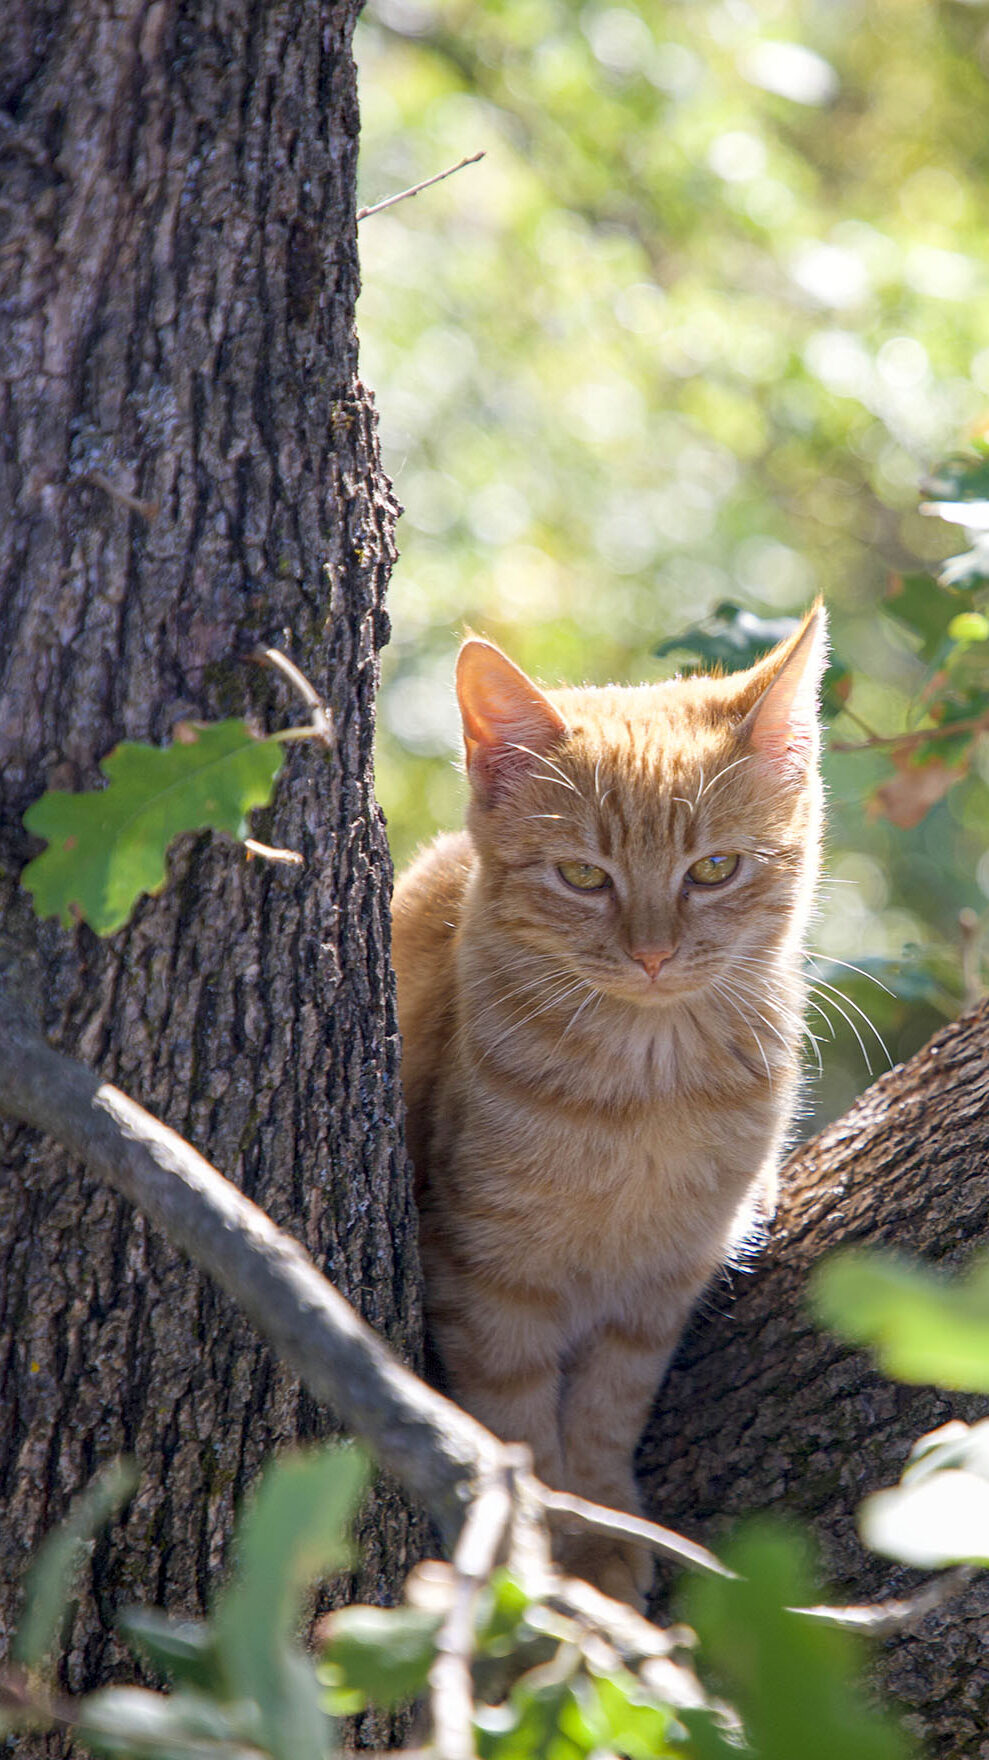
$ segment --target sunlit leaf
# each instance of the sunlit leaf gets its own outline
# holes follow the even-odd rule
[[[982,612],[968,611],[957,614],[948,627],[948,636],[955,642],[977,643],[985,641],[989,636],[989,619]]]
[[[867,1497],[859,1512],[859,1525],[864,1541],[874,1549],[924,1569],[964,1562],[989,1563],[989,1420],[971,1427],[955,1420],[918,1440],[898,1486]]]
[[[883,1370],[897,1379],[919,1383],[936,1383],[955,1389],[989,1393],[989,1257],[977,1258],[964,1276],[953,1278],[892,1253],[857,1249],[834,1254],[813,1272],[810,1288],[810,1300],[818,1320],[848,1342],[873,1349]]]
[[[873,1710],[857,1682],[859,1650],[845,1633],[787,1610],[819,1600],[808,1566],[806,1543],[800,1535],[768,1522],[752,1523],[722,1555],[738,1574],[737,1580],[698,1578],[687,1584],[687,1615],[701,1642],[701,1654],[727,1684],[758,1760],[903,1760],[913,1749],[893,1723]],[[737,1754],[705,1714],[680,1713],[703,1760]]]
[[[199,726],[185,725],[184,737],[164,749],[125,741],[102,761],[107,788],[85,793],[47,792],[24,815],[29,830],[48,841],[48,847],[24,869],[21,878],[40,916],[58,915],[65,927],[83,919],[104,936],[123,925],[140,893],[157,893],[165,883],[167,846],[182,832],[210,828],[243,838],[249,810],[268,804],[286,747],[277,740],[256,738],[242,719]]]
[[[77,1576],[91,1550],[94,1537],[108,1524],[133,1494],[138,1481],[137,1466],[129,1459],[110,1462],[74,1502],[65,1521],[45,1538],[30,1567],[25,1584],[25,1605],[11,1651],[15,1659],[30,1669],[39,1667],[55,1648],[66,1606]]]
[[[442,1622],[442,1616],[407,1606],[389,1609],[353,1605],[329,1615],[323,1622],[324,1643],[318,1673],[319,1679],[336,1694],[340,1689],[382,1709],[415,1697],[424,1688],[436,1651],[436,1636]]]

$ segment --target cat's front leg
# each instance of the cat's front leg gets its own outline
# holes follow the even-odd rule
[[[568,1489],[589,1500],[630,1514],[642,1513],[633,1470],[633,1453],[678,1339],[691,1302],[685,1297],[660,1324],[611,1318],[590,1337],[568,1371],[564,1388],[562,1419],[564,1463]],[[652,1562],[648,1553],[637,1545],[575,1532],[557,1548],[565,1568],[589,1580],[605,1592],[642,1608],[652,1577]]]
[[[546,1483],[559,1489],[565,1483],[560,1425],[562,1334],[558,1299],[520,1277],[514,1280],[504,1275],[494,1283],[435,1250],[426,1260],[427,1317],[432,1337],[447,1372],[452,1396],[503,1441],[526,1443],[532,1450],[535,1473]]]

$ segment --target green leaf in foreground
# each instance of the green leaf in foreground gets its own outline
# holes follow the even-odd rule
[[[256,738],[243,720],[235,719],[196,727],[186,724],[186,737],[164,748],[124,741],[105,758],[101,767],[108,780],[107,788],[87,793],[47,792],[24,814],[27,828],[48,841],[48,847],[24,869],[21,882],[32,895],[38,916],[58,915],[65,927],[82,918],[99,934],[108,935],[125,922],[139,894],[158,892],[166,879],[165,858],[169,843],[182,832],[211,828],[240,838],[247,834],[247,813],[268,802],[286,750],[280,740]]]
[[[156,1668],[176,1682],[200,1691],[226,1697],[226,1686],[213,1632],[206,1622],[173,1618],[159,1609],[136,1607],[126,1610],[117,1617],[117,1626],[130,1644]]]
[[[65,1608],[72,1593],[76,1577],[90,1551],[93,1538],[115,1516],[132,1495],[137,1485],[137,1469],[133,1462],[119,1459],[106,1467],[74,1502],[66,1520],[47,1536],[31,1564],[25,1587],[25,1607],[12,1649],[15,1660],[32,1669],[40,1667],[56,1645]]]
[[[978,1257],[964,1276],[953,1279],[890,1252],[851,1250],[832,1256],[814,1272],[809,1295],[817,1319],[850,1344],[871,1347],[884,1371],[898,1380],[915,1383],[936,1383],[955,1390],[989,1393],[989,1257]]]
[[[436,1652],[436,1639],[443,1617],[414,1607],[382,1608],[353,1605],[328,1615],[322,1626],[326,1637],[318,1677],[329,1689],[332,1709],[343,1710],[342,1694],[346,1695],[346,1710],[370,1703],[383,1710],[412,1698],[424,1689]]]
[[[136,1687],[111,1687],[91,1694],[81,1702],[78,1735],[82,1747],[115,1760],[214,1760],[259,1760],[258,1751],[251,1738],[254,1732],[241,1730],[243,1706],[230,1713],[207,1696],[182,1691],[168,1696]]]
[[[262,1743],[277,1760],[320,1760],[329,1745],[330,1726],[321,1707],[319,1686],[309,1660],[293,1645],[301,1593],[317,1577],[340,1569],[350,1562],[349,1530],[369,1477],[366,1459],[356,1448],[339,1447],[292,1455],[270,1467],[238,1528],[237,1568],[218,1605],[214,1625],[222,1664],[234,1696],[254,1701],[259,1707]]]
[[[859,1526],[864,1540],[872,1549],[925,1569],[966,1562],[989,1563],[989,1419],[970,1427],[956,1420],[917,1440],[898,1486],[868,1496],[859,1511]]]
[[[912,1752],[900,1730],[868,1705],[856,1679],[859,1649],[849,1635],[789,1610],[818,1599],[808,1566],[806,1544],[799,1534],[768,1522],[756,1522],[744,1529],[723,1556],[739,1575],[738,1579],[698,1578],[687,1584],[687,1617],[701,1641],[701,1652],[741,1715],[747,1736],[761,1760],[902,1760]],[[690,1729],[692,1745],[702,1760],[728,1760],[739,1753],[706,1714],[685,1711],[678,1716]]]

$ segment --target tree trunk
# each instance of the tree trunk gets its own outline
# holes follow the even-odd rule
[[[371,781],[373,706],[395,507],[379,465],[371,412],[356,375],[355,84],[350,42],[359,0],[46,0],[16,0],[0,45],[0,150],[5,180],[0,481],[0,899],[4,936],[34,964],[48,1035],[180,1131],[302,1241],[352,1302],[411,1361],[419,1358],[419,1305],[410,1196],[399,1122],[397,1036],[388,955],[389,856]],[[195,1612],[214,1592],[235,1505],[271,1451],[326,1425],[231,1307],[133,1211],[30,1131],[8,1131],[0,1210],[0,1617],[9,1630],[24,1563],[101,1461],[126,1450],[139,1460],[142,1485],[111,1545],[97,1549],[69,1645],[64,1684],[78,1691],[114,1666],[113,1608],[137,1598]],[[93,786],[99,760],[122,738],[163,740],[177,719],[251,712],[273,725],[302,718],[284,688],[246,659],[258,642],[283,647],[332,705],[337,750],[296,747],[259,836],[303,853],[304,867],[268,866],[215,836],[184,838],[170,861],[170,885],[109,942],[34,920],[15,879],[32,848],[19,815],[46,786]],[[399,1497],[380,1492],[366,1524],[361,1597],[388,1598],[418,1544],[414,1522]]]
[[[986,1414],[986,1400],[887,1382],[864,1355],[841,1347],[814,1327],[804,1300],[809,1272],[822,1255],[840,1245],[864,1243],[894,1247],[952,1267],[962,1267],[989,1231],[989,1003],[944,1030],[912,1060],[872,1086],[845,1116],[792,1156],[785,1173],[781,1203],[767,1248],[749,1273],[714,1291],[687,1337],[658,1400],[639,1461],[650,1514],[714,1546],[727,1525],[745,1513],[791,1511],[810,1522],[819,1537],[831,1600],[861,1602],[896,1595],[917,1577],[863,1550],[856,1536],[854,1512],[866,1493],[897,1480],[914,1439],[955,1416],[971,1421]],[[989,1672],[985,1660],[985,1616],[989,1608],[989,1579],[982,1576],[960,1596],[928,1615],[918,1631],[886,1640],[879,1654],[878,1679],[926,1739],[926,1752],[952,1760],[989,1754]]]

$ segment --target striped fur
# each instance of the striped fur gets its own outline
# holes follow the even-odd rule
[[[541,691],[490,644],[469,640],[457,667],[472,795],[465,832],[437,839],[401,878],[395,894],[394,934],[410,1149],[417,1171],[429,1323],[456,1397],[503,1438],[528,1442],[542,1478],[618,1508],[637,1509],[631,1454],[690,1309],[717,1269],[738,1255],[759,1215],[771,1211],[778,1162],[796,1095],[804,1002],[800,957],[818,863],[821,813],[816,698],[825,649],[823,611],[817,606],[796,635],[748,672],[640,687]],[[570,1543],[565,1562],[613,1593],[640,1602],[649,1574],[642,1554],[599,1540]],[[740,853],[738,873],[717,887],[690,883],[686,870],[704,856]],[[612,882],[602,891],[576,891],[559,875],[560,862],[600,867]]]

